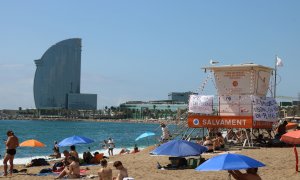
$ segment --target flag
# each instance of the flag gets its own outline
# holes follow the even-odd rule
[[[278,57],[276,57],[277,62],[276,60],[276,66],[278,67],[282,67],[283,65],[283,64],[282,60]]]

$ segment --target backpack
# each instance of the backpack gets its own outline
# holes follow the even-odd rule
[[[53,165],[52,170],[55,171],[56,171],[58,167],[61,167],[65,165],[61,162],[57,162]]]

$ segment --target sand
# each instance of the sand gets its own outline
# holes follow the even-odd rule
[[[154,147],[149,147],[140,152],[135,154],[117,155],[109,158],[109,165],[113,170],[114,176],[118,173],[112,165],[113,161],[119,160],[123,162],[124,166],[128,169],[129,175],[137,180],[183,180],[214,179],[228,179],[228,174],[226,171],[208,172],[198,172],[193,169],[177,170],[161,170],[156,168],[157,162],[158,162],[162,165],[168,164],[168,157],[162,156],[150,156],[149,153]],[[295,173],[295,156],[292,147],[288,147],[284,148],[271,148],[249,149],[238,150],[234,153],[244,154],[260,161],[266,164],[266,167],[259,168],[259,174],[263,180],[280,180],[284,179],[293,180],[300,180],[300,173]],[[50,176],[42,177],[18,173],[9,178],[5,177],[0,177],[1,179],[19,179],[30,180],[41,179],[45,180],[54,178],[54,176]],[[98,165],[96,166],[89,166],[86,175],[97,175]],[[34,167],[28,168],[28,173],[35,174],[39,172],[43,168],[47,168],[51,166],[44,166],[42,167]],[[215,156],[217,153],[211,154],[204,154],[203,157],[208,158]],[[18,165],[17,170],[23,169],[24,167]],[[83,166],[82,165],[81,169],[88,168]]]

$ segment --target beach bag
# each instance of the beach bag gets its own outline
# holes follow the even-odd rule
[[[52,172],[52,169],[50,168],[44,168],[46,169],[42,169],[41,168],[40,173],[48,173]]]
[[[49,164],[44,158],[41,158],[37,159],[33,159],[31,162],[31,166],[40,166],[49,165]]]
[[[58,169],[61,169],[59,168],[64,166],[65,165],[61,162],[57,162],[53,165],[52,170],[55,171]]]

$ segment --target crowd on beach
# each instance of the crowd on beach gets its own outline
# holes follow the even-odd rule
[[[121,161],[116,161],[112,164],[119,172],[116,177],[112,177],[112,169],[107,166],[107,160],[109,157],[104,156],[104,153],[95,152],[94,156],[88,151],[83,153],[83,158],[81,159],[76,149],[75,145],[71,145],[69,151],[64,149],[63,154],[64,156],[62,160],[56,162],[52,167],[52,171],[58,173],[58,176],[54,179],[58,179],[66,177],[70,179],[80,178],[80,164],[100,164],[101,166],[98,172],[99,179],[106,180],[122,180],[127,177],[129,177],[127,169],[124,167]],[[3,161],[3,165],[4,171],[3,176],[8,176],[8,172],[11,177],[14,171],[14,163],[13,163],[17,150],[16,150],[19,145],[19,141],[17,137],[11,129],[7,133],[7,140],[5,141],[6,149],[6,153]],[[115,146],[112,138],[109,138],[107,142],[105,139],[103,146],[104,149],[108,149],[109,156],[113,156],[113,150]],[[53,150],[53,154],[49,156],[58,159],[56,158],[61,158],[61,155],[58,144],[55,140]],[[135,145],[134,153],[138,152],[138,147]],[[30,162],[27,166],[28,167],[34,166]],[[8,163],[9,161],[10,167],[8,171]]]
[[[82,158],[80,158],[75,146],[71,145],[69,150],[63,150],[63,158],[61,154],[58,143],[55,140],[53,148],[53,154],[49,156],[57,159],[62,158],[53,165],[52,171],[58,174],[55,178],[58,179],[65,177],[70,178],[80,178],[80,166],[83,164],[100,164],[101,166],[98,171],[99,179],[110,180],[112,179],[117,180],[122,180],[127,177],[129,177],[127,169],[123,166],[122,162],[117,160],[113,162],[113,166],[118,170],[118,175],[115,177],[112,176],[112,169],[107,166],[109,157],[114,155],[115,142],[110,136],[108,140],[104,140],[100,147],[108,151],[109,156],[104,156],[104,153],[95,152],[92,154],[89,149],[87,152],[84,152]],[[13,162],[17,147],[19,146],[19,141],[17,137],[11,129],[7,133],[7,140],[5,141],[6,149],[6,153],[3,162],[4,176],[8,176],[8,171],[11,176],[14,168]],[[212,129],[204,139],[200,140],[196,140],[196,143],[200,144],[208,148],[207,153],[211,153],[215,151],[225,151],[225,144],[227,140],[224,139],[221,132],[215,131]],[[249,168],[246,173],[242,173],[237,170],[231,171],[227,171],[236,179],[254,179],[252,180],[261,179],[257,173],[257,168]],[[172,137],[172,136],[165,123],[160,123],[162,134],[160,142],[161,144],[169,141]],[[234,132],[228,131],[228,136],[233,138],[235,137],[237,141],[242,142],[248,135],[249,131],[240,131]],[[275,139],[279,139],[287,131],[286,128],[287,122],[285,121],[280,123],[276,129]],[[136,144],[132,152],[124,147],[119,153],[120,154],[138,153],[139,150]],[[184,158],[175,158],[178,164],[182,163]],[[8,161],[10,165],[9,172],[8,170]]]

